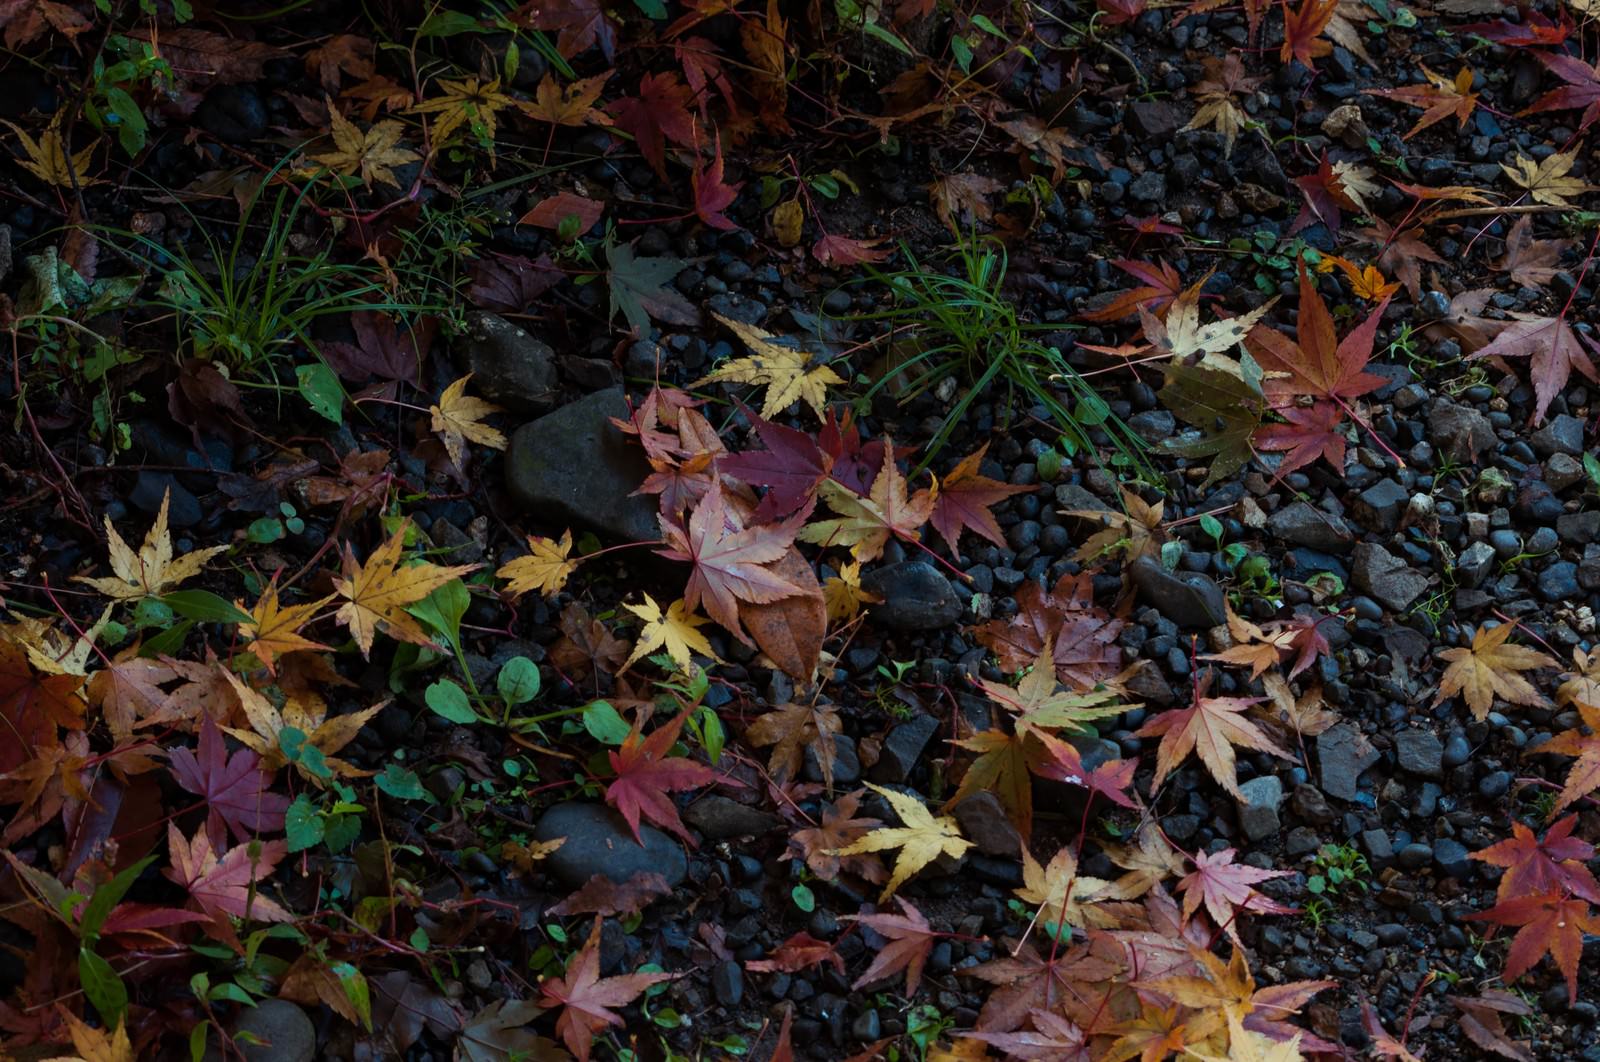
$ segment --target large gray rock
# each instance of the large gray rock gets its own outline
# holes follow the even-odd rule
[[[1396,764],[1404,771],[1426,777],[1438,777],[1441,773],[1443,746],[1436,734],[1429,730],[1410,729],[1399,732],[1395,737]]]
[[[1493,427],[1484,415],[1472,407],[1441,400],[1433,407],[1428,420],[1428,438],[1442,456],[1458,461],[1475,462],[1480,452],[1494,445],[1497,440]]]
[[[1266,528],[1268,532],[1278,538],[1296,545],[1327,552],[1346,552],[1353,546],[1355,535],[1342,517],[1318,509],[1304,501],[1296,501],[1279,509],[1268,518]]]
[[[534,826],[534,838],[542,842],[565,837],[565,843],[547,857],[543,865],[568,888],[579,888],[598,873],[619,884],[641,873],[660,873],[670,887],[683,881],[688,863],[679,843],[650,825],[640,824],[640,841],[636,841],[622,815],[603,805],[568,801],[549,808]]]
[[[1132,580],[1144,602],[1181,627],[1208,628],[1226,622],[1225,599],[1222,590],[1209,576],[1191,572],[1174,573],[1167,571],[1156,559],[1146,556],[1135,561],[1131,568]]]
[[[551,347],[514,324],[488,311],[472,311],[467,314],[465,331],[456,343],[459,354],[473,375],[472,390],[511,411],[524,413],[550,407],[557,389],[558,377],[554,352]]]
[[[243,1058],[247,1062],[308,1062],[316,1056],[316,1031],[310,1018],[299,1005],[283,999],[267,998],[259,1001],[254,1007],[243,1007],[229,1028],[238,1052],[228,1051],[226,1058]],[[213,1041],[204,1056],[205,1062],[220,1062],[225,1056]],[[241,1033],[249,1034],[244,1040],[239,1038]]]
[[[1282,782],[1275,775],[1264,775],[1240,784],[1239,788],[1244,800],[1239,804],[1238,815],[1240,826],[1251,841],[1259,841],[1277,834],[1280,828],[1279,809],[1284,797]]]
[[[951,808],[951,812],[956,819],[964,836],[974,841],[981,853],[994,857],[1015,859],[1019,857],[1023,843],[1020,834],[1014,826],[997,796],[989,790],[978,790]]]
[[[1384,607],[1396,612],[1403,611],[1428,588],[1428,577],[1412,568],[1380,546],[1372,543],[1358,543],[1354,549],[1352,572],[1353,582],[1357,590],[1367,594]]]
[[[861,579],[862,588],[884,600],[872,606],[872,617],[889,627],[900,630],[928,630],[946,627],[958,621],[966,605],[948,579],[926,561],[905,561],[873,570]]]
[[[1359,792],[1359,778],[1361,773],[1378,761],[1380,755],[1367,738],[1355,727],[1347,723],[1339,723],[1318,736],[1317,745],[1321,789],[1325,794],[1347,801],[1355,801]]]
[[[542,522],[556,526],[577,524],[618,540],[649,541],[661,537],[654,501],[650,496],[631,496],[651,471],[643,453],[608,419],[629,414],[621,387],[593,393],[517,429],[510,438],[505,461],[507,488],[517,503]]]

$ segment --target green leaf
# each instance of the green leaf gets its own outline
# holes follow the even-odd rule
[[[408,939],[408,943],[414,950],[424,953],[428,951],[430,945],[430,941],[426,930],[419,925],[412,933]]]
[[[417,800],[426,799],[428,795],[415,771],[391,762],[375,779],[375,784],[379,790],[397,799],[408,800]]]
[[[177,590],[158,598],[176,614],[199,622],[240,624],[254,622],[253,617],[219,595],[203,589]]]
[[[791,891],[791,896],[797,908],[806,913],[811,913],[815,908],[816,901],[813,891],[802,883],[795,885]]]
[[[507,661],[502,667],[497,677],[497,687],[501,696],[509,706],[517,706],[532,700],[539,695],[541,684],[540,672],[536,664],[525,656],[516,656]]]
[[[189,1052],[192,1062],[202,1062],[205,1056],[211,1027],[208,1022],[198,1022],[191,1031],[189,1038]]]
[[[971,20],[974,25],[993,36],[1001,40],[1008,40],[1007,34],[1003,31],[990,19],[981,13],[972,15]]]
[[[128,1004],[128,994],[122,979],[108,961],[87,947],[80,949],[78,963],[81,983],[84,993],[99,1014],[102,1022],[108,1028],[114,1028],[119,1024]]]
[[[479,20],[470,15],[452,10],[442,10],[431,13],[418,29],[418,35],[423,38],[456,36],[463,34],[480,32],[482,27]]]
[[[106,919],[146,867],[155,860],[155,856],[148,856],[117,874],[113,879],[96,890],[84,908],[79,923],[78,931],[80,940],[90,945],[97,938]]]
[[[903,40],[888,29],[874,22],[864,22],[862,28],[866,34],[879,40],[907,56],[914,56],[914,52]]]
[[[462,725],[469,725],[478,721],[478,717],[472,708],[466,693],[459,685],[448,679],[442,679],[429,686],[425,692],[425,702],[431,710],[448,721]]]
[[[665,20],[668,16],[668,12],[662,0],[634,0],[635,6],[647,17],[654,20]]]
[[[285,814],[288,851],[292,853],[303,851],[313,847],[324,839],[324,823],[320,813],[307,794],[301,793],[290,805]]]
[[[323,362],[297,367],[296,374],[300,393],[315,412],[336,425],[342,423],[342,410],[345,394],[334,371]]]
[[[339,981],[347,997],[360,1017],[365,1028],[370,1031],[372,1027],[370,992],[366,979],[354,966],[347,962],[336,962],[329,967]]]
[[[712,765],[717,765],[726,742],[726,732],[716,712],[709,707],[701,706],[696,713],[696,717],[700,724],[703,746]]]
[[[606,745],[621,745],[631,732],[631,728],[608,701],[594,701],[584,707],[582,717],[585,730],[592,736]]]
[[[181,649],[189,631],[194,626],[194,621],[186,619],[175,623],[143,642],[140,648],[139,657],[148,659],[175,654]]]
[[[950,39],[950,47],[959,68],[966,74],[970,74],[972,61],[974,57],[974,53],[969,43],[959,35],[952,35]]]
[[[336,815],[329,818],[325,825],[325,843],[331,852],[339,852],[351,846],[359,836],[361,827],[361,818],[356,815]]]
[[[459,654],[460,626],[465,613],[471,604],[470,592],[462,580],[455,579],[438,587],[424,599],[408,607],[406,611],[429,625],[441,634]]]
[[[686,326],[699,324],[700,316],[693,304],[669,285],[690,262],[686,259],[667,257],[636,257],[631,244],[619,244],[609,249],[607,275],[610,292],[610,317],[622,313],[630,326],[641,335],[649,332],[651,318],[667,323]]]
[[[253,521],[247,528],[246,534],[248,541],[258,544],[269,544],[285,537],[285,528],[283,523],[280,519],[273,517],[262,517]]]

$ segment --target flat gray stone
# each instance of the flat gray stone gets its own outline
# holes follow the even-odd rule
[[[1296,501],[1277,510],[1268,517],[1266,528],[1269,534],[1295,545],[1326,552],[1348,552],[1357,537],[1342,517],[1318,509],[1304,501]]]
[[[974,842],[981,853],[998,858],[1019,859],[1023,840],[1010,820],[997,796],[988,790],[979,790],[951,808],[951,813],[956,819],[964,836]]]
[[[466,330],[456,341],[457,351],[473,375],[472,390],[511,411],[525,413],[550,406],[557,392],[558,378],[554,352],[551,347],[522,328],[493,313],[479,310],[466,314]]]
[[[640,873],[660,874],[670,886],[676,886],[686,875],[687,861],[681,845],[663,832],[641,822],[638,842],[621,815],[605,805],[567,801],[547,809],[534,827],[533,836],[541,842],[565,837],[566,841],[546,858],[543,865],[568,888],[582,887],[592,876],[601,875],[620,885]]]
[[[1395,736],[1395,747],[1398,766],[1409,773],[1426,777],[1437,777],[1441,774],[1443,745],[1435,733],[1428,730],[1411,729],[1402,731]]]
[[[1433,407],[1428,420],[1428,438],[1441,455],[1459,461],[1475,462],[1480,452],[1495,445],[1497,439],[1493,427],[1484,415],[1472,407],[1441,400]]]
[[[1239,788],[1245,799],[1239,804],[1238,815],[1240,826],[1251,841],[1259,841],[1277,834],[1280,830],[1279,809],[1284,797],[1282,783],[1275,775],[1264,775],[1240,784]]]
[[[700,797],[683,811],[682,819],[708,840],[716,841],[764,834],[782,825],[782,821],[778,816],[715,793]]]
[[[654,498],[632,494],[652,471],[641,450],[608,419],[629,415],[622,390],[619,386],[592,394],[518,428],[510,438],[505,461],[507,488],[518,505],[542,523],[557,527],[576,524],[615,539],[639,542],[661,538]]]
[[[1146,556],[1135,561],[1131,568],[1132,580],[1142,600],[1181,627],[1196,628],[1210,628],[1226,622],[1225,599],[1222,590],[1210,577],[1194,572],[1168,572],[1156,559]]]
[[[1354,547],[1352,570],[1353,583],[1357,590],[1367,594],[1384,607],[1396,612],[1402,612],[1425,591],[1429,585],[1428,576],[1411,568],[1379,545],[1362,542]]]
[[[227,1059],[242,1057],[247,1062],[308,1062],[316,1056],[316,1031],[311,1019],[301,1007],[290,1001],[276,998],[264,998],[252,1007],[242,1008],[229,1027],[238,1053],[228,1052]],[[224,1055],[213,1040],[204,1056],[205,1062],[222,1062]],[[247,1033],[252,1039],[239,1040],[239,1033]]]
[[[1359,778],[1362,772],[1378,761],[1380,755],[1360,730],[1347,723],[1339,723],[1317,737],[1317,747],[1320,771],[1320,787],[1326,795],[1353,802],[1359,793]]]
[[[927,561],[913,560],[889,565],[868,572],[861,580],[862,588],[884,600],[871,606],[872,617],[887,626],[899,630],[931,630],[950,626],[959,620],[966,605],[948,578]]]

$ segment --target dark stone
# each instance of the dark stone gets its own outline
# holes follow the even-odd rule
[[[619,884],[640,873],[658,873],[673,887],[684,879],[688,864],[680,844],[663,832],[643,823],[639,826],[640,841],[636,841],[622,815],[603,805],[568,801],[551,807],[539,819],[532,833],[537,841],[547,841],[563,837],[567,840],[545,859],[543,866],[568,888],[579,888],[598,873]]]
[[[268,114],[260,94],[252,84],[226,84],[216,86],[209,90],[194,114],[193,119],[197,126],[226,143],[241,144],[256,140],[265,134],[268,124]]]
[[[204,517],[204,512],[197,498],[170,473],[145,470],[139,473],[127,500],[143,512],[153,515],[158,514],[164,498],[168,499],[168,526],[174,529],[188,528],[199,524]]]
[[[730,959],[718,963],[713,969],[711,979],[713,993],[720,1004],[730,1007],[737,1007],[742,1000],[744,989],[743,969],[738,961]]]
[[[932,630],[949,626],[959,620],[965,605],[950,581],[929,562],[917,560],[888,565],[869,572],[861,579],[862,588],[883,599],[871,608],[873,618],[896,630]]]
[[[1392,611],[1401,612],[1428,588],[1427,576],[1411,568],[1379,545],[1363,542],[1356,545],[1354,549],[1352,568],[1354,586]]]
[[[1547,457],[1557,453],[1575,457],[1583,454],[1583,420],[1567,414],[1559,414],[1531,435],[1530,441],[1535,451],[1541,456]]]
[[[507,487],[516,502],[541,522],[550,525],[578,524],[619,540],[642,542],[661,537],[653,498],[631,495],[652,471],[642,452],[608,420],[628,414],[621,387],[591,394],[519,428],[511,437],[505,460]]]
[[[1429,440],[1442,456],[1459,461],[1475,462],[1479,453],[1495,444],[1496,436],[1493,427],[1485,416],[1474,408],[1441,400],[1435,404],[1428,421]]]
[[[1182,628],[1208,628],[1224,623],[1226,618],[1223,590],[1209,577],[1198,573],[1170,573],[1153,558],[1145,556],[1133,562],[1131,576],[1142,600]]]
[[[835,757],[833,765],[833,780],[835,787],[851,785],[860,779],[861,768],[855,740],[845,735],[836,735],[834,739]],[[809,782],[824,782],[815,744],[807,744],[803,754],[803,775]]]
[[[1409,498],[1405,489],[1392,479],[1382,479],[1364,491],[1356,498],[1356,510],[1365,517],[1365,522],[1380,530],[1389,531],[1396,527]]]
[[[1268,533],[1287,542],[1319,551],[1338,552],[1349,551],[1356,536],[1342,517],[1322,511],[1303,501],[1297,501],[1281,508],[1269,516],[1266,527]]]
[[[1167,100],[1137,101],[1128,107],[1126,117],[1130,128],[1147,142],[1164,143],[1170,141],[1173,136],[1187,121],[1178,106]]]
[[[1241,827],[1250,841],[1259,841],[1277,834],[1280,828],[1278,809],[1284,797],[1282,783],[1275,775],[1263,775],[1240,784],[1239,789],[1245,799],[1238,805],[1238,818]]]
[[[1563,513],[1557,520],[1556,529],[1561,541],[1574,545],[1586,545],[1600,537],[1600,511],[1586,510],[1575,513]]]
[[[718,794],[709,794],[698,799],[683,811],[683,819],[709,840],[723,840],[740,837],[761,835],[782,825],[782,821],[778,816]]]
[[[1432,731],[1411,729],[1399,732],[1395,737],[1395,749],[1399,767],[1410,773],[1426,777],[1436,777],[1440,776],[1443,745]]]
[[[1571,601],[1579,597],[1581,592],[1578,577],[1578,566],[1572,561],[1559,561],[1550,565],[1538,574],[1538,586],[1540,594],[1548,602],[1564,602]]]
[[[950,813],[956,818],[963,836],[973,841],[981,853],[998,858],[1019,858],[1022,844],[1021,836],[1011,822],[997,796],[989,790],[978,790],[953,807]]]
[[[525,413],[549,407],[557,391],[558,379],[554,352],[551,347],[518,326],[492,313],[480,310],[467,313],[465,331],[456,341],[457,352],[473,376],[473,391],[511,411]]]
[[[1433,861],[1440,871],[1459,880],[1464,880],[1471,876],[1472,866],[1467,848],[1454,838],[1439,838],[1432,846]]]
[[[1327,795],[1349,801],[1355,800],[1359,791],[1359,775],[1379,760],[1379,753],[1359,730],[1347,723],[1340,723],[1318,736],[1317,745],[1320,770],[1320,787]]]
[[[1426,867],[1433,860],[1433,850],[1430,845],[1423,843],[1411,843],[1402,848],[1397,855],[1397,862],[1403,869],[1415,871]]]
[[[1320,825],[1332,823],[1337,816],[1320,790],[1308,783],[1301,783],[1295,787],[1291,800],[1291,810],[1298,816],[1308,822]]]
[[[879,783],[901,783],[907,780],[928,743],[939,728],[939,719],[929,715],[920,715],[893,728],[884,739],[879,759],[869,772],[872,780]]]
[[[242,1008],[230,1024],[229,1030],[237,1053],[230,1050],[225,1056],[229,1058],[242,1058],[247,1062],[308,1062],[316,1056],[317,1041],[315,1027],[306,1012],[291,1001],[275,998],[262,998],[255,1006]],[[223,1060],[224,1054],[216,1044],[211,1044],[204,1057],[209,1062]],[[239,1040],[240,1033],[248,1033],[250,1038]]]
[[[1475,589],[1481,585],[1490,572],[1496,557],[1495,549],[1486,542],[1478,541],[1473,543],[1459,555],[1456,565],[1456,572],[1459,583],[1466,588]]]

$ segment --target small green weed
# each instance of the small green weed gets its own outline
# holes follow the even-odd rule
[[[1352,846],[1346,844],[1336,845],[1328,844],[1321,847],[1312,862],[1314,872],[1307,877],[1306,889],[1315,896],[1338,896],[1355,890],[1368,891],[1371,868],[1366,858]]]

